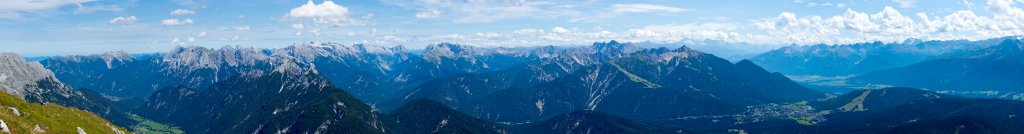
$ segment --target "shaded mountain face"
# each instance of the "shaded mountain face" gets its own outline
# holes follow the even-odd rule
[[[886,88],[855,91],[833,98],[797,103],[768,104],[749,107],[745,113],[716,117],[695,117],[664,120],[648,120],[656,123],[674,126],[693,131],[712,133],[740,132],[757,133],[890,133],[913,132],[944,133],[966,132],[1003,133],[1021,132],[1020,128],[1009,126],[1018,126],[1023,102],[1007,100],[985,99],[966,99],[954,96],[944,95],[929,91],[909,88]]]
[[[898,88],[866,89],[853,91],[834,98],[831,98],[825,101],[817,101],[810,104],[821,109],[832,110],[843,112],[847,112],[866,111],[876,109],[889,109],[912,101],[951,98],[960,98],[962,97],[937,93],[918,89],[897,87]]]
[[[1012,99],[1021,99],[1019,89],[1024,88],[1024,75],[1024,44],[1018,39],[1007,39],[995,46],[983,49],[949,54],[946,58],[927,61],[903,67],[878,71],[854,77],[854,81],[862,83],[923,88],[939,91],[943,91],[956,93],[981,91],[992,92],[988,97],[1002,97]],[[983,96],[981,95],[963,94],[970,96]]]
[[[29,62],[23,59],[22,57],[12,53],[0,53],[0,87],[7,93],[18,97],[32,103],[53,103],[65,106],[88,110],[108,119],[117,125],[126,126],[134,123],[125,112],[114,106],[114,102],[97,93],[87,89],[74,89],[58,80],[53,73],[45,68],[39,62]]]
[[[824,121],[810,125],[787,122],[773,121],[763,121],[734,126],[733,129],[741,129],[747,132],[758,133],[958,133],[1014,133],[1024,131],[1018,127],[1024,119],[1019,117],[1024,107],[1024,103],[1019,101],[988,99],[941,99],[919,100],[910,101],[890,108],[869,110],[865,111],[832,113],[824,116]]]
[[[921,109],[917,107],[931,107],[929,106],[968,109],[984,109],[993,111],[973,111],[967,112],[961,111],[945,113],[941,112],[926,112],[925,119],[931,118],[931,120],[914,122],[900,125],[885,131],[892,133],[947,133],[951,132],[956,133],[1015,133],[1024,132],[1024,128],[1018,127],[1024,124],[1020,122],[1024,120],[1017,116],[1020,114],[1020,102],[1001,100],[988,100],[980,99],[978,100],[939,100],[922,102],[918,105],[906,105],[911,108],[897,109],[901,112],[908,113],[923,111],[927,111],[929,109]],[[921,120],[921,117],[909,120]],[[940,109],[943,111],[950,111],[950,109]],[[908,119],[904,117],[893,120]]]
[[[939,57],[951,52],[970,51],[992,46],[1000,41],[1010,37],[976,41],[957,40],[949,41],[907,41],[897,44],[886,44],[879,42],[844,45],[829,45],[789,46],[767,52],[750,59],[770,71],[779,72],[789,75],[845,76],[861,74],[886,69],[900,67]]]
[[[384,120],[388,125],[389,133],[461,133],[486,134],[498,134],[509,133],[503,126],[470,116],[451,109],[440,103],[424,99],[419,99],[410,101],[387,116]]]
[[[951,133],[955,132],[966,133],[1012,133],[1024,131],[1019,127],[1024,119],[1018,117],[1024,109],[1024,103],[1019,101],[988,99],[933,99],[927,100],[912,101],[892,108],[860,113],[838,114],[832,116],[837,121],[825,122],[819,129],[826,130],[852,132],[863,131],[871,133],[882,132],[932,132]]]
[[[573,112],[562,114],[543,121],[521,125],[517,129],[517,133],[552,134],[572,134],[595,133],[635,134],[692,133],[682,129],[664,126],[631,120],[600,112],[594,111],[573,111]]]
[[[467,102],[497,91],[512,87],[523,88],[549,82],[585,67],[599,64],[614,59],[625,57],[629,53],[642,49],[638,47],[613,41],[605,43],[596,43],[590,47],[564,48],[546,47],[522,50],[541,59],[533,61],[525,61],[520,64],[513,65],[505,69],[488,72],[472,73],[465,73],[427,81],[420,85],[398,92],[382,104],[385,110],[403,102],[420,98],[426,98],[440,102],[454,108],[459,108],[461,103]]]
[[[421,98],[435,100],[480,118],[500,122],[521,122],[538,121],[564,113],[579,110],[589,110],[600,111],[632,119],[658,119],[700,115],[713,115],[740,112],[747,106],[763,103],[796,101],[813,98],[824,97],[824,94],[804,88],[790,81],[782,75],[770,73],[747,61],[734,64],[722,59],[684,47],[677,49],[660,48],[631,50],[629,44],[598,43],[590,47],[591,53],[575,52],[558,55],[546,60],[513,67],[509,69],[485,73],[460,75],[452,78],[434,80],[408,91],[406,95],[397,95],[396,100],[410,100]]]
[[[94,83],[89,80],[98,80],[105,75],[97,75],[105,73],[108,70],[122,67],[136,60],[137,59],[133,56],[124,52],[119,51],[117,52],[109,52],[97,55],[81,56],[51,57],[39,61],[50,70],[57,70],[59,71],[54,71],[55,75],[69,85],[80,85]]]
[[[180,126],[188,133],[343,133],[383,133],[385,129],[384,125],[370,107],[344,91],[336,87],[310,70],[303,70],[283,71],[280,66],[276,71],[271,72],[257,71],[243,72],[213,84],[207,89],[196,91],[180,88],[169,88],[156,94],[139,110],[141,115],[157,121],[166,122]]]

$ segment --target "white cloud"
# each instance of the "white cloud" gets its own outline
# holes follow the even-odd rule
[[[302,24],[292,24],[291,28],[292,27],[294,29],[303,29],[305,26]]]
[[[616,4],[612,5],[612,12],[629,13],[638,13],[661,12],[680,12],[689,11],[689,9],[685,9],[681,8],[666,6],[662,5],[646,4]]]
[[[231,29],[237,31],[247,31],[251,30],[251,27],[249,26],[232,26]]]
[[[2,4],[0,4],[0,19],[17,20],[34,19],[32,18],[44,17],[51,13],[55,12],[58,8],[67,6],[72,5],[77,5],[81,3],[86,3],[95,1],[97,0],[4,0]]]
[[[379,43],[395,43],[397,44],[447,42],[456,42],[468,44],[472,44],[492,46],[529,46],[587,44],[595,42],[602,42],[610,40],[617,40],[627,42],[641,42],[645,41],[660,42],[675,42],[687,40],[720,40],[733,42],[746,40],[748,37],[735,32],[728,32],[742,26],[735,23],[695,23],[689,24],[651,25],[645,27],[629,29],[621,31],[609,31],[597,29],[593,30],[585,30],[574,27],[552,27],[550,31],[542,29],[522,29],[513,31],[508,34],[504,34],[492,32],[476,33],[471,35],[453,34],[438,35],[434,36],[413,38],[404,38],[399,42],[391,39],[381,38],[376,41]]]
[[[483,38],[497,38],[502,36],[504,35],[495,32],[491,32],[481,33],[479,32],[475,34],[477,36]]]
[[[440,17],[441,13],[441,11],[434,9],[427,9],[429,10],[424,10],[416,13],[415,16],[417,18],[423,19],[430,18],[436,18]]]
[[[165,26],[171,26],[186,25],[190,25],[194,23],[194,22],[192,19],[188,18],[183,20],[175,19],[165,19],[161,21],[162,25]]]
[[[172,11],[168,14],[173,15],[195,15],[196,13],[196,11],[187,9],[177,9]]]
[[[981,16],[970,10],[955,11],[950,14],[933,16],[925,13],[917,13],[913,16],[905,16],[893,7],[886,7],[877,13],[871,14],[856,11],[849,9],[841,15],[833,16],[819,16],[813,15],[799,17],[792,13],[786,12],[781,13],[778,17],[766,19],[755,22],[756,28],[761,29],[766,37],[776,37],[776,39],[755,40],[749,42],[769,42],[807,44],[817,43],[842,44],[873,41],[880,41],[887,42],[900,41],[911,38],[943,40],[958,39],[981,39],[1024,34],[1024,11],[1016,6],[1024,1],[1018,0],[989,0],[986,4],[992,16]]]
[[[137,18],[135,16],[131,16],[125,17],[122,16],[114,18],[109,21],[109,24],[118,24],[129,25],[133,24],[137,22]]]
[[[380,0],[384,3],[398,6],[404,8],[416,10],[422,10],[426,9],[437,10],[439,15],[443,15],[443,17],[452,17],[448,20],[458,23],[484,23],[504,20],[528,18],[537,19],[551,19],[565,17],[574,17],[582,14],[576,9],[574,4],[587,1],[579,0],[553,1],[503,0]],[[432,11],[420,11],[422,17],[431,17]]]
[[[121,11],[124,9],[120,7],[115,5],[100,5],[86,6],[81,3],[76,3],[77,7],[73,12],[73,14],[87,14],[92,13],[98,11]]]
[[[208,33],[205,31],[201,31],[203,32],[198,33],[196,37],[198,38],[202,38],[206,36],[207,36]]]
[[[698,19],[705,20],[722,21],[726,21],[730,20],[730,18],[725,16],[715,16],[713,17],[698,17]]]
[[[834,5],[838,8],[843,8],[847,6],[847,4],[843,3],[839,3]]]
[[[321,29],[317,28],[313,28],[315,29],[311,29],[310,28],[309,33],[313,33],[314,36],[320,36],[321,34]]]
[[[559,33],[564,33],[568,32],[568,30],[562,27],[554,27],[552,30],[552,32]]]
[[[291,9],[284,17],[291,20],[298,21],[310,21],[317,24],[325,24],[346,26],[351,25],[363,25],[364,23],[362,21],[350,18],[348,8],[337,4],[332,1],[327,0],[319,4],[315,4],[312,0],[308,0],[307,3],[298,7]]]
[[[839,27],[854,31],[859,32],[875,32],[881,28],[879,25],[873,22],[867,13],[858,12],[851,9],[849,9],[841,16],[834,16],[828,20],[825,21],[832,21],[842,25]],[[892,8],[886,7],[887,10]],[[811,20],[814,21],[821,21],[820,20]]]
[[[915,28],[918,28],[914,25],[918,25],[910,17],[904,16],[896,10],[891,7],[885,7],[882,12],[872,15],[872,19],[877,20],[878,23],[880,23],[880,27],[884,27],[885,28],[880,30],[881,34],[891,34],[889,35],[898,34],[914,34],[914,32],[917,32]]]
[[[684,12],[691,11],[690,9],[686,9],[674,7],[660,5],[648,4],[613,4],[609,9],[605,9],[597,11],[583,15],[574,15],[573,18],[569,19],[568,22],[601,22],[609,20],[624,15],[632,13],[662,13],[660,14],[671,13]],[[606,11],[611,9],[611,12]]]
[[[898,3],[899,7],[902,8],[910,8],[914,7],[916,2],[914,1],[916,0],[891,0],[894,2]]]
[[[813,2],[810,2],[806,3],[806,6],[809,7],[815,7],[819,5],[818,3]]]
[[[961,0],[961,3],[964,4],[967,9],[973,9],[975,5],[971,2],[967,0]]]
[[[184,43],[182,42],[181,42],[179,38],[176,37],[172,39],[171,42],[173,44],[177,44],[180,45]]]

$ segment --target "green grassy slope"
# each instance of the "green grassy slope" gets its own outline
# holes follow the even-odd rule
[[[102,134],[114,134],[129,133],[126,129],[115,125],[95,114],[86,111],[48,103],[44,104],[29,103],[17,97],[4,92],[0,92],[0,119],[11,133],[78,133],[79,129],[85,133]]]

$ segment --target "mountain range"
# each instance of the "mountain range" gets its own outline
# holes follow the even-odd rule
[[[909,40],[899,44],[871,43],[836,46],[823,45],[786,47],[771,51],[749,60],[731,60],[683,46],[670,48],[612,41],[572,47],[551,46],[514,48],[473,46],[449,43],[434,44],[420,50],[359,44],[350,45],[310,42],[281,48],[205,47],[177,47],[166,53],[140,54],[113,52],[93,55],[52,57],[31,62],[10,52],[0,55],[0,88],[18,99],[34,103],[50,103],[91,112],[111,122],[108,128],[123,126],[137,133],[146,128],[170,128],[187,133],[903,133],[936,132],[1011,133],[1024,131],[1019,129],[1022,101],[973,98],[956,92],[986,92],[991,89],[1011,97],[1020,84],[1018,80],[1023,43],[1017,38],[1007,37],[978,41],[929,41]],[[788,75],[850,76],[849,83],[896,86],[891,88],[858,89],[839,94],[823,92],[794,81]]]
[[[952,92],[957,92],[970,95],[1014,99],[1024,99],[1024,94],[1019,89],[1024,88],[1024,75],[1024,43],[1019,39],[1006,39],[997,45],[982,49],[947,54],[941,58],[922,62],[902,67],[889,69],[865,74],[852,78],[854,81],[863,83],[925,88],[933,90]],[[981,92],[985,94],[968,94],[972,92]]]
[[[1005,39],[1011,39],[1017,37],[1003,37],[976,41],[960,40],[936,41],[923,41],[919,39],[909,39],[900,43],[892,43],[874,42],[843,45],[827,45],[823,44],[813,45],[795,45],[779,48],[759,55],[750,59],[754,62],[770,71],[791,75],[843,76],[856,75],[887,69],[905,66],[923,61],[941,57],[949,53],[977,50],[997,44]]]

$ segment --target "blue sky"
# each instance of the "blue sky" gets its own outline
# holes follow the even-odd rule
[[[1020,8],[1024,0],[814,0],[727,0],[707,1],[685,0],[638,0],[634,1],[572,0],[546,1],[521,0],[288,0],[3,0],[0,4],[0,51],[14,52],[27,56],[87,54],[121,50],[134,53],[166,51],[175,46],[194,46],[217,47],[228,45],[263,47],[281,47],[303,42],[317,42],[362,43],[388,46],[401,45],[416,49],[432,43],[449,42],[483,46],[579,45],[608,40],[668,42],[714,40],[766,45],[811,44],[841,44],[872,41],[894,42],[912,38],[936,40],[968,39],[972,40],[1024,34],[1024,12]]]

